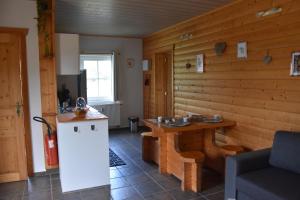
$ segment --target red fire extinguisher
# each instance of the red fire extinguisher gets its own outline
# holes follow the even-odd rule
[[[54,166],[58,165],[58,156],[57,139],[56,132],[53,132],[51,127],[49,123],[43,118],[39,117],[33,117],[34,120],[38,122],[40,122],[46,124],[47,128],[47,135],[44,136],[45,150],[46,155],[46,159],[48,166]]]

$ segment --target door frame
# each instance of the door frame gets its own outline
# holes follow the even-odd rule
[[[24,118],[25,140],[26,159],[27,171],[27,175],[32,177],[33,173],[33,165],[32,148],[31,131],[30,124],[30,120],[29,99],[28,78],[27,59],[26,38],[26,37],[28,33],[28,28],[18,28],[4,27],[0,27],[0,32],[5,33],[12,33],[20,35],[21,41],[21,45],[20,43],[21,50],[20,54],[21,58],[21,67],[20,65],[22,82],[21,86],[23,105],[22,107]]]
[[[175,45],[173,44],[171,45],[166,46],[155,50],[154,54],[154,58],[156,58],[156,54],[167,53],[171,53],[171,95],[171,103],[172,101],[171,108],[171,115],[174,116],[174,96],[174,53]],[[156,108],[156,98],[155,94],[156,88],[155,75],[156,65],[154,65],[154,71],[153,73],[154,77],[153,82],[154,80],[154,102],[155,108],[154,106],[155,111],[155,115],[157,115]],[[156,61],[157,60],[154,60],[154,64]]]

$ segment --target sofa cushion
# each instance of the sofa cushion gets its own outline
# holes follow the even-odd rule
[[[254,199],[261,200],[300,200],[300,191],[299,187],[300,183],[300,175],[283,169],[272,167],[246,173],[241,175],[237,177],[236,181],[236,185],[238,193],[241,192],[246,194]]]
[[[300,173],[300,133],[295,132],[281,131],[277,131],[275,135],[270,157],[269,161],[270,165],[292,171],[296,173]]]

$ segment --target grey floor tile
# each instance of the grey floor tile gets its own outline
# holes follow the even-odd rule
[[[176,189],[180,189],[181,187],[181,181],[175,178],[174,177],[172,181],[172,179],[168,180],[160,181],[158,182],[159,184],[160,185],[166,190],[168,191]]]
[[[150,195],[145,196],[145,200],[174,200],[174,199],[170,193],[166,192],[160,192],[158,193],[154,193]]]
[[[97,188],[82,190],[80,193],[80,195],[82,200],[99,200],[101,199],[106,200],[110,200],[111,198],[111,194],[110,190],[105,187],[101,187]]]
[[[9,194],[0,196],[0,200],[22,200],[23,196],[23,194],[19,194],[11,193],[13,194]]]
[[[224,200],[224,191],[220,191],[220,192],[210,194],[205,196],[208,200]]]
[[[224,184],[220,184],[215,186],[214,186],[210,188],[203,188],[203,192],[202,190],[201,195],[207,196],[205,195],[213,194],[219,192],[224,191]]]
[[[158,173],[160,172],[156,169],[154,170],[153,170],[146,172],[146,173],[154,179],[159,182],[164,181],[168,181],[168,180],[172,181],[174,177],[170,175]]]
[[[153,194],[153,193],[162,192],[163,190],[158,184],[152,181],[146,181],[148,182],[141,183],[139,184],[134,186],[137,191],[141,194],[143,195],[143,197]]]
[[[52,196],[53,196],[53,200],[81,200],[81,193],[79,192],[74,192],[64,193],[57,191],[53,191]]]
[[[111,190],[111,195],[112,193],[113,200],[117,200],[132,199],[143,199],[143,197],[138,193],[137,192],[133,187],[123,187],[125,188],[120,188]]]
[[[27,182],[25,186],[24,194],[32,193],[36,193],[42,191],[47,191],[51,190],[50,176],[48,174],[47,176],[37,177],[31,177]]]
[[[61,184],[60,179],[51,179],[51,187],[52,191],[62,192],[61,188]]]
[[[128,176],[137,174],[142,172],[142,170],[140,168],[136,167],[129,167],[127,168],[123,168],[119,169],[120,173],[124,176]]]
[[[146,182],[151,180],[152,179],[148,177],[150,176],[148,176],[144,173],[142,172],[137,174],[126,176],[125,178],[127,181],[128,182],[132,185],[135,185]]]
[[[110,179],[111,189],[121,188],[122,187],[126,187],[130,186],[130,182],[129,184],[126,179],[121,177],[121,178]]]
[[[51,174],[50,176],[51,180],[60,179],[59,173],[55,174]]]
[[[118,178],[123,176],[118,169],[111,169],[110,172],[110,176],[111,180],[113,178]]]
[[[12,196],[12,194],[16,194],[17,196],[17,194],[22,195],[24,191],[26,184],[26,182],[24,181],[20,181],[18,182],[4,183],[0,184],[0,197],[7,196]]]
[[[189,191],[181,191],[181,189],[174,189],[176,190],[172,190],[169,192],[175,200],[190,200],[201,197],[199,194]]]
[[[35,191],[37,192],[29,193],[23,196],[23,200],[52,200],[52,196],[50,191]]]

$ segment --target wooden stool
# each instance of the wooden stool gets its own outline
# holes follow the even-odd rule
[[[144,132],[141,134],[142,138],[142,159],[145,161],[152,161],[156,163],[157,165],[159,162],[159,146],[158,137],[153,136],[152,132]]]
[[[220,150],[222,153],[224,157],[232,155],[236,155],[245,151],[245,150],[242,146],[234,145],[225,145],[221,147]]]
[[[204,153],[203,153],[199,151],[189,151],[187,152],[179,152],[180,156],[183,163],[183,176],[181,184],[181,189],[184,191],[188,190],[192,190],[194,192],[199,192],[201,191],[202,175],[202,168],[205,157]]]

